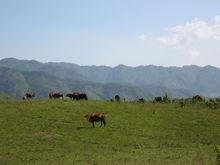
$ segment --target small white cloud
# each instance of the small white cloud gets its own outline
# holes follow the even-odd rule
[[[147,40],[147,36],[144,34],[142,34],[138,36],[138,40],[139,39],[143,41],[146,41]]]
[[[179,44],[180,40],[179,42],[178,38],[174,37],[159,37],[158,40],[160,42],[167,45],[172,45],[170,46],[174,45],[172,46]]]

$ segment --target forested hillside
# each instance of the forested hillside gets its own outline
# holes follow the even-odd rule
[[[122,65],[116,67],[98,66],[80,66],[75,64],[65,63],[42,63],[32,60],[20,60],[12,58],[9,58],[0,60],[0,91],[1,91],[14,97],[21,97],[27,90],[35,91],[39,97],[47,97],[48,92],[55,91],[63,92],[64,93],[76,91],[83,91],[87,93],[91,99],[109,99],[116,94],[129,99],[135,99],[141,97],[149,98],[166,93],[174,97],[190,97],[195,94],[203,95],[209,97],[215,97],[220,95],[220,69],[210,66],[201,67],[195,66],[173,67],[164,67],[151,65],[147,66],[130,67]]]

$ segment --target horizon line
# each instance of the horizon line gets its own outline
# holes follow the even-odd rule
[[[4,58],[0,58],[0,61],[10,59],[12,59],[20,61],[33,61],[44,64],[52,63],[56,64],[60,63],[67,64],[77,65],[83,67],[102,67],[115,68],[123,66],[126,67],[134,68],[143,67],[147,67],[151,66],[167,68],[180,68],[192,66],[203,68],[206,67],[212,67],[220,69],[220,67],[208,64],[203,66],[194,64],[190,64],[179,66],[172,66],[160,65],[150,64],[142,65],[132,66],[124,64],[118,64],[114,66],[104,65],[105,64],[101,65],[94,65],[96,64],[87,65],[79,64],[70,62],[60,61],[45,61],[45,62],[34,59],[24,59],[12,57],[2,57]]]

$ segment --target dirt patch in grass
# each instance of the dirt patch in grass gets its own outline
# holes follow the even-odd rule
[[[36,136],[50,139],[53,139],[59,136],[57,134],[53,134],[48,132],[37,132],[33,134]]]

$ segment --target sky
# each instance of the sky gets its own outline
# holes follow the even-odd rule
[[[100,65],[115,66],[122,64],[131,66],[148,65],[172,66],[195,65],[203,66],[208,65],[220,67],[220,0],[123,0],[21,0],[0,0],[0,59],[12,57],[20,59],[24,59],[35,60],[43,62],[66,62],[75,63],[81,65]]]

